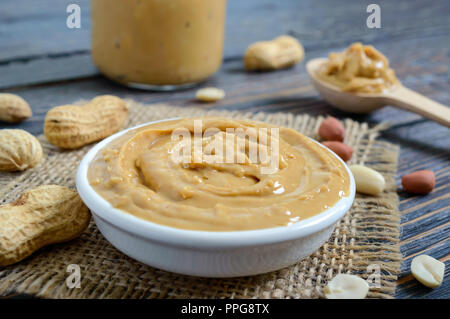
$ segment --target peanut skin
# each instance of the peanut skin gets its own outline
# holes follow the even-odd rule
[[[85,230],[89,223],[90,219],[90,212],[76,192],[62,186],[52,185],[44,185],[28,191],[22,194],[15,202],[0,206],[0,266],[5,266],[16,263],[29,256],[37,250],[47,245],[67,241],[77,237]]]
[[[324,120],[323,120],[319,127],[318,132],[319,135],[323,140],[328,141],[337,141],[341,142],[344,140],[345,134],[345,129],[343,125],[340,121],[333,117],[328,117]]]
[[[322,143],[322,144],[331,150],[335,153],[343,160],[346,162],[350,160],[352,156],[353,152],[353,148],[350,146],[340,142],[336,141],[326,141]]]
[[[44,133],[49,142],[62,148],[71,149],[75,149],[110,136],[120,130],[126,122],[128,115],[128,109],[124,100],[114,96],[107,95],[94,98],[91,102],[83,106],[67,105],[55,107],[48,112],[45,118],[44,125]]]
[[[434,189],[435,185],[435,176],[433,172],[429,170],[420,170],[404,176],[402,178],[402,185],[405,190],[410,193],[414,194],[418,194],[425,195],[429,193]]]
[[[273,70],[285,68],[295,65],[303,59],[304,55],[304,49],[298,40],[290,36],[285,35],[276,38],[271,41],[256,42],[249,46],[244,55],[244,64],[246,69],[250,71],[259,70]]]

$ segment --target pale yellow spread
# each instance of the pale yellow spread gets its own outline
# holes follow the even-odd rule
[[[321,66],[318,72],[319,77],[326,81],[339,87],[344,91],[362,93],[380,93],[393,87],[398,83],[394,70],[390,68],[388,59],[380,52],[372,46],[364,46],[360,43],[354,43],[343,52],[329,54],[329,60]]]
[[[193,155],[197,162],[184,163],[174,161],[172,155],[179,151],[180,139],[172,138],[172,131],[187,128],[189,141],[194,145],[194,119],[184,119],[161,122],[130,131],[113,141],[100,151],[89,166],[88,179],[94,190],[115,207],[143,219],[156,223],[183,229],[215,231],[229,231],[258,229],[289,225],[319,213],[332,206],[340,199],[349,195],[349,176],[342,163],[327,151],[293,129],[279,128],[277,139],[270,129],[275,127],[264,123],[212,117],[202,118],[202,129],[217,128],[213,133],[200,135],[197,140],[202,146],[202,153]],[[251,134],[244,136],[244,147],[235,146],[231,162],[216,163],[204,155],[217,155],[219,149],[209,147],[213,140],[222,138],[237,141],[238,134],[225,131],[238,128],[247,133],[251,127],[260,132],[259,128],[267,128],[269,138],[263,139],[261,133],[257,134],[256,143],[258,147],[272,145],[277,140],[279,153],[275,169],[269,174],[263,173],[261,168],[270,166],[269,161],[250,159]],[[238,153],[245,161],[237,161]]]
[[[156,85],[173,85],[190,83],[205,80],[218,70],[222,61],[226,4],[226,0],[92,0],[91,4],[92,28],[92,57],[95,64],[103,74],[119,82],[128,84],[133,83]]]

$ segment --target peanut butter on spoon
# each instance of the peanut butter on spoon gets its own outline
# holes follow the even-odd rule
[[[381,53],[371,46],[364,46],[360,43],[355,43],[343,52],[330,54],[328,59],[324,58],[318,58],[308,61],[306,68],[314,86],[325,100],[336,107],[347,112],[360,113],[367,113],[388,105],[416,113],[450,128],[450,108],[432,100],[403,86],[400,81],[396,78],[394,70],[390,68],[388,59]]]
[[[396,77],[393,69],[389,67],[389,61],[384,55],[372,46],[364,46],[360,43],[354,43],[348,49],[343,52],[333,53],[329,53],[329,60],[319,68],[318,73],[320,78],[339,87],[344,91],[349,92],[372,93],[380,93],[391,88],[399,83]]]

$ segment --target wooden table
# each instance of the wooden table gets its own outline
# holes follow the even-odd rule
[[[306,60],[327,55],[329,51],[340,50],[356,41],[373,44],[388,56],[400,79],[405,85],[446,105],[450,105],[449,67],[450,63],[450,2],[446,0],[417,0],[377,1],[381,8],[382,29],[369,29],[366,25],[366,7],[373,1],[359,0],[340,2],[329,0],[230,0],[228,6],[225,57],[222,69],[204,85],[220,87],[226,91],[226,98],[213,106],[225,109],[273,112],[278,111],[297,113],[328,114],[338,117],[347,117],[376,124],[388,120],[393,126],[382,134],[382,138],[401,146],[398,181],[403,174],[422,169],[432,169],[437,177],[436,189],[427,196],[410,196],[399,188],[400,206],[402,213],[402,251],[404,260],[396,294],[397,298],[450,298],[449,266],[450,198],[450,130],[413,114],[388,107],[366,116],[342,113],[332,108],[319,97],[312,87],[302,63],[292,69],[268,73],[246,73],[241,62],[243,52],[250,43],[284,34],[295,35],[303,44],[306,51]],[[0,91],[18,94],[27,100],[33,108],[34,116],[20,125],[0,127],[22,128],[34,134],[41,134],[44,116],[50,107],[104,94],[111,94],[148,103],[166,102],[175,105],[197,105],[193,99],[195,89],[170,93],[158,93],[128,89],[111,82],[100,76],[90,60],[90,41],[89,0],[72,1],[80,5],[82,14],[81,29],[67,29],[66,24],[66,7],[71,1],[49,0],[16,0],[0,3]],[[446,263],[446,279],[441,287],[433,290],[425,288],[410,276],[409,267],[412,257],[426,253]]]

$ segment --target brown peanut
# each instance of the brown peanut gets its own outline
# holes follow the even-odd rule
[[[40,143],[34,136],[23,130],[17,129],[4,129],[0,131],[0,171],[21,171],[38,165],[43,160],[43,151]]]
[[[328,117],[324,120],[323,120],[319,127],[318,132],[319,135],[323,140],[328,141],[337,141],[342,142],[344,139],[345,133],[345,129],[343,125],[340,121],[333,117]]]
[[[322,144],[331,150],[335,153],[343,160],[346,162],[350,160],[352,156],[353,152],[353,148],[350,146],[340,142],[334,141],[326,141],[322,143]]]
[[[110,136],[120,130],[126,122],[128,115],[128,110],[126,102],[117,97],[109,95],[105,95],[96,97],[87,104],[83,106],[67,105],[59,106],[52,109],[46,114],[44,125],[44,133],[49,142],[62,148],[75,149]]]
[[[68,241],[77,237],[85,230],[89,223],[90,219],[90,212],[76,192],[65,187],[54,185],[44,185],[28,191],[22,194],[17,200],[12,203],[0,206],[0,266],[6,266],[20,261],[29,256],[37,250],[50,244],[58,243]]]
[[[32,111],[28,103],[24,99],[19,96],[13,94],[5,93],[0,93],[0,121],[11,123],[19,123],[32,116]]]
[[[434,189],[435,185],[435,176],[433,172],[429,170],[420,170],[404,176],[402,178],[402,185],[405,190],[410,193],[415,194],[419,194],[424,195],[430,193]]]
[[[303,59],[304,55],[304,49],[298,40],[290,36],[285,35],[276,38],[271,41],[256,42],[249,46],[246,51],[244,57],[244,64],[246,69],[250,71],[257,70],[273,70],[285,68],[295,65]]]

